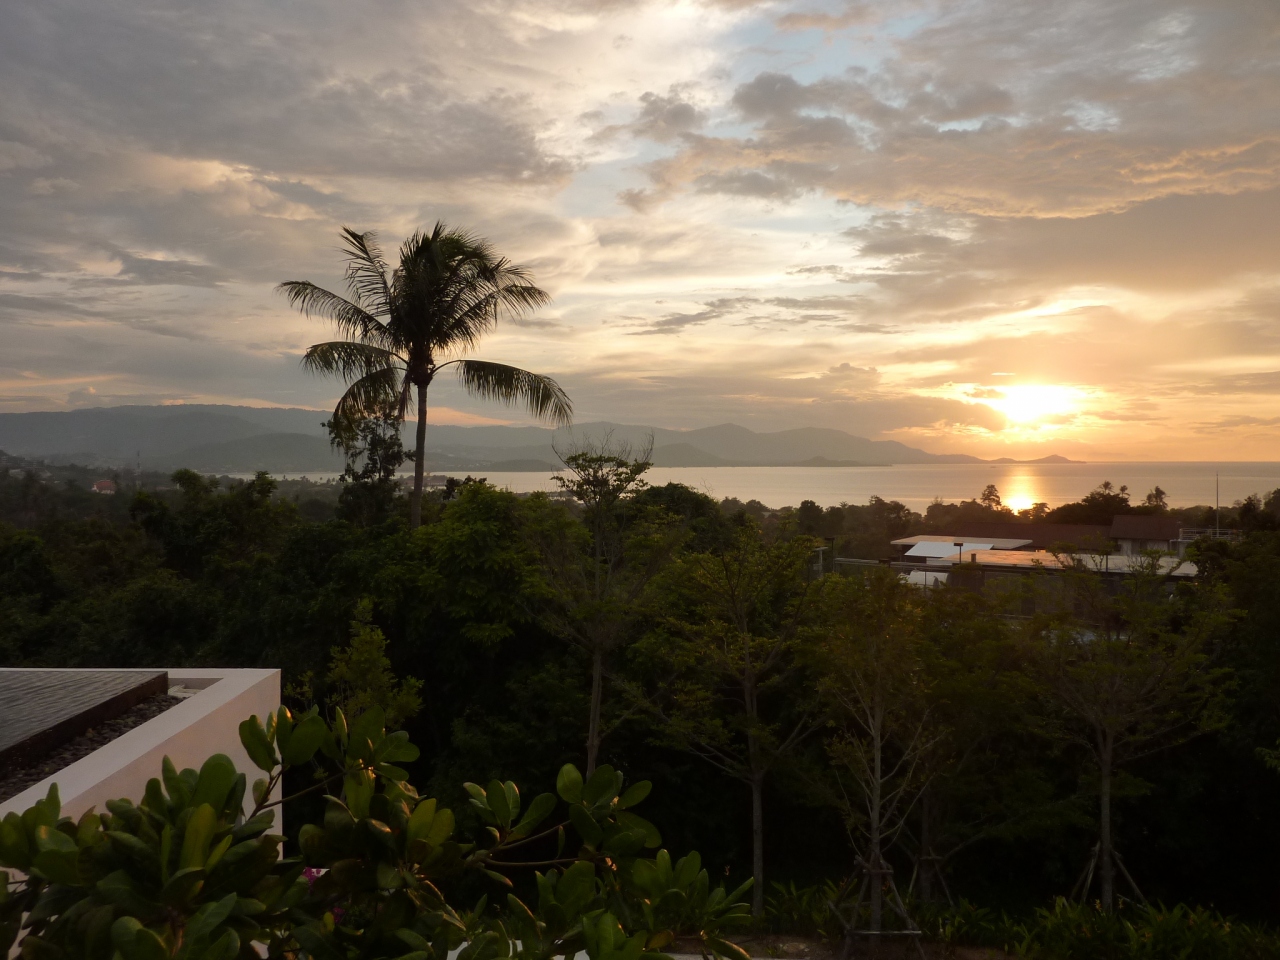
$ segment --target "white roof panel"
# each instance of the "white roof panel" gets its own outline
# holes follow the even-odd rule
[[[906,551],[905,556],[933,558],[953,557],[957,551],[955,543],[959,541],[948,542],[940,541],[926,541],[917,543]],[[991,550],[994,546],[989,542],[966,542],[963,545],[962,551],[984,551]]]

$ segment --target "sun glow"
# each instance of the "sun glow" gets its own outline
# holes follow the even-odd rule
[[[984,402],[1005,415],[1010,421],[1020,424],[1030,424],[1077,413],[1080,392],[1074,388],[1056,385],[1032,384],[1022,384],[996,387],[990,392],[994,395],[982,398]]]

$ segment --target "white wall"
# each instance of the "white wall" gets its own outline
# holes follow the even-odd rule
[[[21,793],[0,804],[0,818],[11,811],[20,813],[47,794],[50,783],[58,783],[63,815],[77,819],[91,807],[105,813],[105,800],[118,798],[141,799],[148,779],[160,776],[163,756],[169,756],[177,768],[198,767],[213,753],[225,753],[251,783],[263,774],[254,766],[240,744],[238,724],[255,713],[263,720],[280,705],[280,671],[265,669],[210,669],[172,668],[168,670],[170,686],[180,684],[199,692]],[[255,801],[247,790],[244,807],[248,813]]]

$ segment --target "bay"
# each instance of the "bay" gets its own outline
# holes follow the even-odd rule
[[[1170,507],[1215,504],[1215,474],[1219,481],[1221,503],[1225,506],[1254,493],[1264,495],[1280,486],[1280,462],[1104,462],[1053,464],[917,464],[874,467],[704,467],[652,468],[647,476],[651,485],[679,482],[719,499],[757,500],[771,508],[795,506],[807,498],[823,506],[866,503],[872,495],[899,501],[920,513],[936,498],[952,502],[978,497],[988,483],[996,485],[1005,503],[1018,510],[1040,501],[1055,506],[1080,499],[1104,480],[1126,486],[1136,502],[1157,485],[1167,492]],[[487,472],[479,469],[472,473],[514,493],[557,489],[552,473]]]

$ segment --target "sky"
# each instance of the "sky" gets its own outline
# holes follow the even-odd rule
[[[342,386],[302,372],[300,354],[332,331],[290,310],[274,285],[298,278],[341,289],[338,229],[375,230],[388,248],[439,219],[486,235],[555,298],[534,316],[501,325],[476,355],[553,375],[573,398],[577,417],[690,429],[730,421],[762,431],[819,425],[941,452],[1030,457],[1053,453],[1098,459],[1280,460],[1280,6],[1272,0],[947,0],[775,0],[306,0],[0,0],[0,411],[53,410],[130,403],[231,403],[329,408]],[[432,388],[432,423],[530,422],[521,412],[476,402],[450,382]]]

